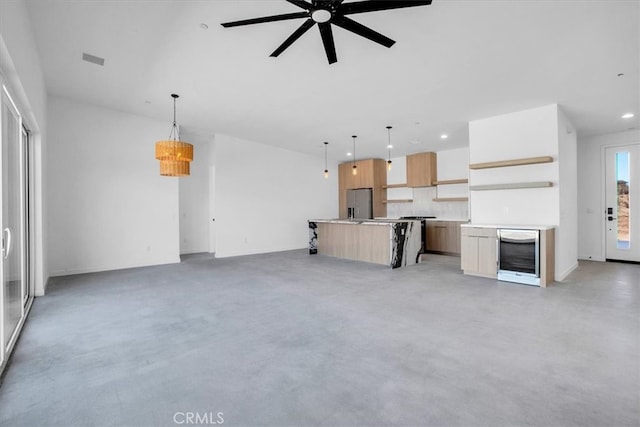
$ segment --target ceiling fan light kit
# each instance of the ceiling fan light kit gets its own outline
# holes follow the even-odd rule
[[[419,1],[415,0],[369,0],[344,3],[344,0],[313,0],[309,2],[305,0],[285,0],[305,11],[222,23],[225,28],[285,20],[307,18],[270,56],[276,58],[312,27],[317,23],[329,65],[338,61],[337,57],[332,29],[332,24],[365,38],[389,48],[394,45],[395,41],[347,17],[346,15],[394,9],[410,7],[430,5],[432,0]]]

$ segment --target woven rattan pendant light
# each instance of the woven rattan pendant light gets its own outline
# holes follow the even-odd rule
[[[163,140],[156,142],[155,151],[156,159],[160,160],[160,175],[178,177],[190,175],[190,163],[193,159],[193,145],[187,142],[180,141],[179,129],[176,123],[176,99],[180,96],[176,94],[170,94],[174,101],[174,120],[168,140]]]

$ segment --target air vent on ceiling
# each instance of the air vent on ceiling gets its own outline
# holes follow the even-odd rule
[[[104,58],[103,58],[86,53],[82,53],[82,59],[87,62],[93,63],[102,66],[104,66]]]

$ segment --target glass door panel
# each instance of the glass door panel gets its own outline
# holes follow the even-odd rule
[[[9,348],[18,325],[23,315],[23,299],[22,295],[25,284],[24,243],[24,206],[23,153],[21,141],[21,121],[19,115],[5,90],[2,92],[2,152],[1,180],[2,184],[2,213],[1,217],[2,245],[2,289],[3,333],[4,349]]]
[[[608,147],[605,151],[606,163],[605,167],[606,203],[605,219],[606,227],[606,258],[613,260],[640,261],[640,220],[637,210],[636,202],[640,197],[640,189],[638,183],[638,166],[640,162],[640,145],[636,144],[618,147]]]

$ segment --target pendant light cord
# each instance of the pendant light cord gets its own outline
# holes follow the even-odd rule
[[[357,136],[354,135],[352,136],[353,140],[353,166],[356,167],[356,156],[355,143]]]
[[[170,140],[176,141],[176,137],[178,142],[179,141],[180,141],[179,129],[177,125],[176,118],[176,100],[179,96],[175,94],[172,94],[173,99],[174,103],[173,108],[173,123],[169,137],[169,141]]]
[[[327,148],[328,142],[324,142],[325,150],[325,170],[327,170],[328,159],[327,154]]]

